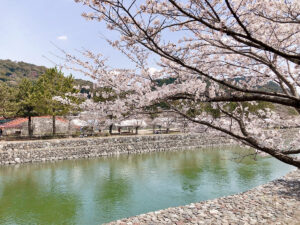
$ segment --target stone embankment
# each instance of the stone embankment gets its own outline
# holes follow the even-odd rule
[[[0,142],[0,165],[35,162],[60,160],[67,159],[72,159],[96,157],[122,154],[141,153],[160,151],[180,150],[200,148],[201,146],[227,144],[231,142],[230,138],[223,136],[213,137],[203,134],[174,134],[172,135],[160,135],[134,136],[91,138],[63,139],[51,140],[31,141],[9,142]]]
[[[143,153],[159,151],[169,151],[193,149],[205,146],[232,144],[233,142],[230,137],[220,135],[213,137],[204,133],[200,134],[188,134],[156,135],[134,136],[117,136],[113,137],[85,138],[63,139],[51,140],[29,141],[5,142],[0,142],[0,165],[23,163],[38,162],[71,159],[85,158],[123,154],[139,153]],[[293,136],[295,132],[299,132],[299,129],[288,129],[282,130],[285,140],[292,136]]]
[[[300,225],[300,170],[296,170],[288,174],[284,177],[269,183],[250,190],[246,192],[213,200],[206,201],[198,203],[193,203],[189,205],[162,210],[124,219],[109,223],[111,225],[123,225],[162,224],[174,225],[189,224],[222,225],[241,225],[258,224],[281,225]]]

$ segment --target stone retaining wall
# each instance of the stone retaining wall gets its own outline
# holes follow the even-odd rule
[[[225,136],[211,137],[204,134],[178,134],[176,135],[160,135],[138,136],[113,137],[101,138],[85,138],[53,140],[30,141],[14,142],[0,142],[0,165],[22,163],[59,160],[95,157],[111,155],[135,153],[143,153],[157,151],[191,149],[200,147],[206,145],[217,145],[230,143],[231,139]]]

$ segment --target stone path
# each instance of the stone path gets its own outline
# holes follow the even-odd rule
[[[255,188],[243,193],[198,203],[193,203],[189,205],[162,210],[124,219],[109,223],[110,225],[114,224],[121,225],[160,224],[174,224],[178,225],[185,224],[196,224],[231,225],[236,224],[240,225],[253,224],[262,224],[277,225],[281,224],[292,225],[300,225],[300,170],[296,170],[283,177],[267,184]]]

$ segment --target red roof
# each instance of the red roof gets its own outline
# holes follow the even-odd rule
[[[16,119],[15,119],[9,122],[5,123],[1,125],[0,124],[0,128],[18,128],[22,126],[22,123],[26,122],[29,120],[26,118],[18,118]]]
[[[28,118],[17,118],[9,122],[5,123],[1,125],[0,124],[0,128],[4,129],[11,128],[18,128],[22,127],[22,124],[26,122],[28,122]],[[68,121],[62,118],[58,117],[56,117],[56,120],[66,123],[68,122]],[[32,117],[35,118],[51,118],[51,116],[41,116],[39,117]]]

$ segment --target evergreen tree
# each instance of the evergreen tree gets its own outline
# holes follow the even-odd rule
[[[10,87],[4,83],[0,83],[0,117],[5,117],[5,118],[14,116],[16,112],[16,100],[15,102],[16,96],[16,90]]]
[[[74,112],[79,110],[78,104],[80,103],[80,98],[76,97],[78,90],[74,88],[74,79],[72,75],[65,77],[61,71],[56,68],[51,68],[46,71],[43,75],[38,78],[37,84],[40,89],[41,93],[39,112],[42,114],[51,115],[52,117],[52,127],[53,135],[57,134],[56,133],[56,116],[63,116],[69,114],[70,112]],[[60,97],[59,98],[64,101],[58,101],[56,97]]]
[[[32,137],[33,133],[32,126],[32,117],[35,116],[39,116],[38,107],[40,105],[39,98],[40,100],[41,93],[39,88],[36,84],[36,83],[32,82],[27,79],[23,79],[19,85],[18,88],[16,96],[16,101],[18,109],[16,113],[17,116],[26,117],[28,117],[28,133],[29,137]]]

